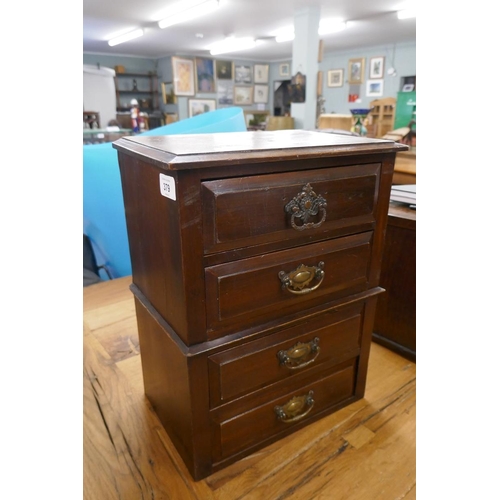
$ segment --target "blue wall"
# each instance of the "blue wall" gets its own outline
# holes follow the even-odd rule
[[[318,63],[318,70],[323,72],[323,95],[325,99],[324,108],[326,113],[334,113],[349,114],[351,108],[368,108],[370,102],[381,97],[366,97],[366,82],[369,76],[369,62],[371,57],[385,56],[383,97],[397,97],[397,92],[401,90],[401,78],[405,76],[416,76],[416,41],[387,46],[368,47],[352,51],[324,53],[322,62]],[[158,80],[161,110],[165,112],[178,113],[179,119],[184,119],[188,117],[188,97],[178,97],[177,105],[166,105],[162,103],[161,94],[161,82],[172,81],[172,70],[171,57],[165,57],[157,60],[134,57],[88,54],[83,54],[83,64],[98,64],[112,68],[116,65],[123,65],[127,72],[147,73],[149,71],[156,71],[158,75]],[[348,103],[349,85],[347,81],[348,59],[365,57],[365,75],[360,94],[361,102],[357,103]],[[279,76],[279,65],[286,62],[291,64],[291,59],[269,63],[269,102],[265,105],[265,109],[270,111],[274,109],[273,100],[274,82],[289,78]],[[327,86],[327,71],[334,69],[344,69],[344,83],[342,87],[331,88]],[[228,57],[221,57],[217,59],[231,60],[237,65],[267,64],[266,62],[242,60]],[[192,97],[216,99],[217,95],[213,93],[198,94]],[[396,70],[396,76],[387,76],[387,70],[393,66]],[[241,106],[243,110],[255,110],[260,108],[255,105]],[[308,85],[316,85],[315,78],[313,82],[307,81]],[[316,102],[310,104],[316,106]],[[217,105],[218,108],[225,107]]]

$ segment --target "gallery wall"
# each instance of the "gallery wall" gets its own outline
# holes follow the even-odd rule
[[[324,101],[321,105],[325,113],[349,114],[352,108],[368,108],[371,101],[383,97],[396,97],[401,88],[404,77],[416,76],[416,42],[411,42],[385,46],[369,47],[348,51],[324,53],[322,60],[317,66],[322,74],[321,90]],[[160,109],[164,112],[177,114],[179,119],[188,118],[190,99],[215,100],[215,106],[219,108],[237,104],[218,101],[222,97],[215,92],[199,92],[195,88],[195,95],[177,97],[177,104],[164,104],[161,98],[162,94],[161,83],[173,81],[172,56],[156,59],[133,57],[91,54],[83,53],[83,63],[89,65],[104,66],[112,68],[118,65],[124,66],[126,72],[146,73],[153,71],[157,73],[160,99]],[[266,103],[238,104],[245,110],[266,110],[272,114],[274,108],[273,90],[281,81],[290,79],[283,70],[292,66],[292,60],[275,61],[271,63],[219,56],[217,60],[232,62],[234,67],[239,66],[251,67],[252,73],[255,65],[268,65],[268,99]],[[377,79],[377,90],[382,91],[382,95],[376,97],[367,95],[367,83],[370,78],[370,60],[375,57],[378,62],[383,61],[383,77]],[[364,70],[360,83],[354,87],[348,83],[349,76],[348,71],[352,60],[364,60]],[[329,87],[328,82],[328,71],[343,69],[343,80],[341,86]],[[355,90],[359,96],[356,102],[349,102],[349,96]],[[185,56],[181,52],[176,57],[195,60],[193,56]],[[317,85],[316,81],[311,82],[309,77],[307,84]],[[390,68],[394,69],[393,75],[387,74]],[[241,85],[251,87],[253,83]],[[312,105],[317,106],[315,101]]]

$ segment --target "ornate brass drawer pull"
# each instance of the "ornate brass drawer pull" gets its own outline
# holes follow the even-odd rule
[[[294,229],[301,231],[308,229],[320,227],[326,218],[326,211],[327,201],[321,196],[316,194],[309,183],[308,183],[303,187],[301,192],[285,205],[285,212],[291,215],[291,224]],[[321,211],[321,220],[316,223],[308,221],[312,216],[316,216]],[[295,219],[300,219],[303,223],[297,226]]]
[[[284,365],[291,370],[303,368],[314,362],[320,353],[319,342],[319,337],[315,337],[312,341],[305,343],[299,342],[288,350],[282,350],[277,353],[277,356],[281,365]],[[308,358],[312,352],[315,355],[310,359],[304,362],[303,360]]]
[[[274,410],[279,420],[285,423],[293,423],[305,417],[311,410],[314,404],[314,398],[313,400],[314,392],[310,390],[308,394],[294,397],[282,406],[275,406]]]
[[[287,289],[290,293],[297,294],[304,294],[309,293],[317,289],[321,284],[324,278],[324,262],[320,261],[317,266],[306,266],[302,264],[295,270],[289,273],[281,271],[277,274],[282,283],[282,287]],[[306,288],[314,278],[320,281],[314,286],[310,288]]]

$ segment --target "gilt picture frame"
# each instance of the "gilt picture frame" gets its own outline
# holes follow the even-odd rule
[[[191,117],[208,112],[216,110],[216,99],[188,99],[188,116]]]
[[[174,94],[177,96],[195,96],[195,76],[194,61],[190,59],[173,56],[172,59]]]
[[[348,84],[359,84],[363,83],[364,79],[365,67],[365,58],[353,58],[348,60]]]

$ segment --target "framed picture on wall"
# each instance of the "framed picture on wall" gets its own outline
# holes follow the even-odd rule
[[[384,63],[385,57],[383,56],[379,56],[377,57],[373,57],[370,59],[370,63],[369,78],[372,79],[383,78],[384,74]]]
[[[174,87],[173,82],[162,82],[161,84],[163,103],[166,104],[173,104],[177,103],[177,98],[174,93]]]
[[[283,77],[287,77],[290,76],[290,64],[288,63],[283,63],[279,65],[279,76]]]
[[[196,57],[195,60],[196,70],[197,92],[203,93],[204,92],[211,93],[215,93],[215,81],[214,60],[206,58]]]
[[[234,78],[235,84],[252,84],[252,67],[245,65],[236,65],[234,72]]]
[[[344,75],[344,70],[342,69],[335,69],[333,70],[329,70],[327,73],[327,86],[330,87],[342,87],[344,78],[343,73]]]
[[[254,83],[268,83],[269,73],[269,65],[267,64],[255,64],[254,67]]]
[[[191,117],[208,112],[216,110],[216,99],[188,99],[188,113],[189,117]]]
[[[194,61],[191,59],[187,59],[173,56],[172,59],[173,74],[174,94],[178,96],[195,96],[195,80]]]
[[[255,85],[254,88],[254,103],[267,103],[268,101],[269,88],[268,85]]]
[[[233,81],[223,79],[217,81],[217,101],[219,105],[233,105],[234,95],[234,85]]]
[[[217,79],[222,80],[233,80],[233,61],[217,60],[215,62],[216,75]]]
[[[365,63],[365,58],[355,58],[349,59],[348,66],[348,84],[358,84],[363,83],[364,79]]]
[[[253,86],[234,86],[234,105],[248,105],[252,104],[253,100]]]
[[[375,79],[376,80],[368,80],[367,82],[366,95],[372,97],[381,97],[383,94],[383,80],[379,80]]]

